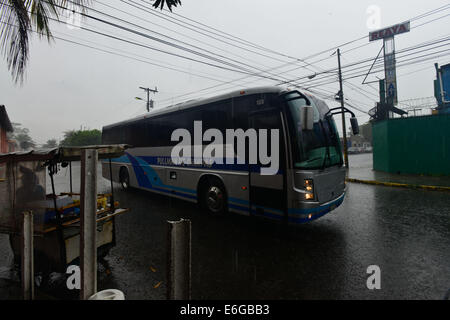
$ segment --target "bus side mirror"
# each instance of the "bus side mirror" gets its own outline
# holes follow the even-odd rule
[[[358,122],[356,117],[352,117],[350,120],[353,134],[355,135],[359,134],[359,127]]]
[[[302,122],[302,126],[303,130],[313,130],[314,120],[314,111],[312,106],[302,106],[300,109],[301,116]]]

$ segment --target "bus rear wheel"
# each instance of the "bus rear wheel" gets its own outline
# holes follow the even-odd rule
[[[215,178],[209,178],[207,182],[204,185],[201,192],[201,204],[205,211],[211,214],[218,215],[225,213],[227,208],[227,198],[225,188],[223,184],[219,179]]]
[[[126,190],[130,188],[130,180],[128,172],[128,169],[124,167],[120,168],[119,179],[122,189],[125,190]]]

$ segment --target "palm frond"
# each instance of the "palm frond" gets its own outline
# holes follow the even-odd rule
[[[87,5],[91,3],[91,0],[0,0],[0,49],[7,62],[8,70],[10,71],[15,83],[22,83],[24,78],[25,71],[29,56],[29,36],[33,29],[42,37],[46,37],[49,42],[52,38],[49,20],[51,18],[58,19],[62,7],[66,7],[70,4],[73,9],[79,11],[87,12]]]
[[[48,41],[53,40],[50,28],[50,19],[59,19],[59,13],[66,10],[65,8],[78,11],[87,12],[91,0],[0,0],[0,49],[7,62],[7,65],[15,83],[23,82],[25,71],[29,56],[29,36],[33,29],[42,37],[46,37]],[[154,7],[163,9],[165,4],[171,12],[173,7],[181,5],[181,0],[155,0]]]
[[[172,11],[172,6],[175,7],[176,7],[179,5],[181,5],[181,1],[179,0],[156,0],[154,4],[153,5],[154,8],[158,8],[160,5],[161,10],[163,9],[164,5],[168,5],[167,6],[170,11]]]
[[[27,4],[20,0],[2,0],[0,3],[0,43],[2,54],[6,59],[8,68],[15,82],[23,82],[25,66],[26,66],[28,60],[29,42],[29,32],[31,23],[29,18]]]
[[[50,41],[52,37],[51,31],[49,27],[49,18],[59,19],[59,13],[69,10],[81,11],[82,12],[87,12],[88,5],[91,3],[91,0],[32,0],[31,11],[31,19],[32,25],[36,30],[40,36],[45,36]]]
[[[40,36],[46,36],[49,42],[52,38],[52,36],[49,25],[49,17],[53,17],[58,18],[58,13],[53,0],[44,0],[46,1],[38,0],[33,0],[31,7],[31,21],[32,25]]]

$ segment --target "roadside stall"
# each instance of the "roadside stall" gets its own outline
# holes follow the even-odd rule
[[[20,261],[21,244],[20,239],[23,212],[28,211],[33,212],[35,271],[48,272],[54,271],[65,273],[68,265],[76,263],[80,255],[80,194],[73,192],[72,163],[81,159],[81,153],[83,149],[96,149],[98,153],[98,159],[110,159],[122,156],[127,146],[123,145],[110,145],[106,146],[70,147],[64,147],[46,150],[0,154],[0,165],[4,173],[4,179],[0,181],[0,232],[9,234],[11,246],[16,262]],[[112,181],[109,193],[97,193],[97,249],[99,257],[105,256],[116,243],[115,229],[117,216],[129,211],[125,208],[120,208],[119,204],[114,198],[114,191]],[[61,168],[69,168],[69,179],[70,191],[57,193],[54,178]],[[51,192],[46,192],[47,178],[46,169],[49,175],[51,184]]]

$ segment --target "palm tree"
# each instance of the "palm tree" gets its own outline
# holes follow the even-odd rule
[[[0,49],[7,62],[8,70],[10,71],[15,83],[23,82],[24,74],[29,56],[29,34],[34,31],[38,33],[41,38],[44,37],[50,42],[53,38],[49,26],[49,19],[59,19],[59,14],[68,3],[71,5],[73,10],[86,11],[92,0],[0,0]],[[170,11],[172,7],[181,4],[181,0],[156,0],[153,6],[156,8],[160,7],[162,9],[166,4]]]

